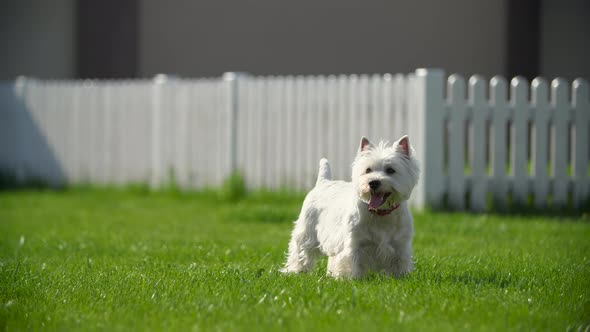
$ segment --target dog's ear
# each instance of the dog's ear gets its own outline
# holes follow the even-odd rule
[[[363,136],[361,139],[359,147],[359,152],[362,152],[372,147],[372,145],[369,140],[365,137]]]
[[[410,154],[410,145],[408,135],[405,135],[397,141],[397,147],[401,152],[407,156],[411,155]]]

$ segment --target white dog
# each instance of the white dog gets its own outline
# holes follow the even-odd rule
[[[355,160],[352,166],[352,182],[332,181],[329,164],[326,159],[321,159],[316,185],[306,196],[299,217],[296,221],[289,245],[288,259],[282,271],[288,273],[306,272],[312,269],[320,253],[328,256],[328,275],[339,278],[360,278],[371,272],[382,272],[400,277],[413,270],[411,241],[413,236],[413,221],[407,202],[419,176],[419,166],[406,135],[392,145],[382,142],[376,145],[371,144],[367,138],[363,137]]]

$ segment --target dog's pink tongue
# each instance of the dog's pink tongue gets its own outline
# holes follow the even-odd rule
[[[383,204],[384,198],[384,194],[382,193],[373,193],[371,196],[369,204],[369,207],[376,209],[377,208]]]

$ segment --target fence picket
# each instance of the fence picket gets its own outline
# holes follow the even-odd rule
[[[538,208],[546,207],[549,190],[548,165],[549,160],[548,156],[549,138],[549,101],[548,86],[546,81],[540,78],[535,78],[532,83],[532,103],[534,110],[533,122],[534,128],[534,144],[532,149],[533,173],[534,180],[533,184],[534,200],[534,206]]]
[[[96,163],[98,151],[96,145],[96,134],[98,126],[95,119],[98,112],[95,100],[96,81],[88,81],[85,87],[84,96],[87,106],[81,111],[86,113],[82,122],[81,120],[81,132],[82,136],[81,139],[86,147],[83,151],[83,155],[82,159],[85,161],[81,166],[81,173],[83,174],[84,182],[91,183],[95,180],[93,176],[94,166]]]
[[[296,157],[293,164],[295,168],[293,172],[296,184],[297,184],[296,189],[302,190],[303,175],[305,147],[304,141],[302,139],[305,134],[303,133],[304,127],[304,118],[305,106],[304,102],[307,95],[306,87],[304,78],[298,75],[295,79],[295,114],[293,126],[294,130],[294,140],[293,151]]]
[[[357,104],[352,106],[356,112],[355,121],[351,122],[351,128],[358,128],[357,136],[356,136],[359,141],[361,136],[370,136],[373,140],[377,140],[381,137],[375,136],[377,134],[372,130],[371,111],[371,104],[369,79],[367,75],[360,75],[358,82],[358,95]]]
[[[49,97],[51,101],[45,113],[46,113],[48,124],[48,138],[50,145],[54,147],[53,151],[55,160],[63,161],[65,156],[64,145],[64,135],[67,129],[60,129],[60,127],[65,121],[62,104],[63,100],[62,95],[62,87],[60,82],[54,82],[52,85],[52,91]],[[63,168],[64,166],[63,162],[60,162],[60,167],[55,169],[55,173],[51,173],[55,178],[54,185],[59,186],[63,185],[65,182],[63,175],[63,170],[59,172],[59,168]]]
[[[575,135],[573,159],[573,171],[574,175],[573,188],[573,193],[574,207],[581,208],[584,204],[588,202],[588,197],[590,193],[589,165],[588,144],[590,140],[588,129],[590,126],[590,113],[589,90],[588,82],[582,79],[576,79],[573,83],[573,89],[572,102],[574,109],[575,122],[573,120],[575,127]]]
[[[469,102],[471,109],[472,138],[473,142],[471,146],[471,160],[470,165],[471,173],[471,185],[470,206],[471,210],[480,212],[485,210],[486,206],[487,178],[486,168],[488,136],[487,135],[488,106],[486,98],[486,81],[482,78],[478,76],[472,76],[469,80]]]
[[[391,120],[387,118],[388,114],[384,101],[385,99],[383,85],[384,87],[384,77],[380,75],[372,75],[369,79],[369,114],[370,128],[371,132],[375,133],[375,136],[381,139],[392,141],[393,137],[389,137],[387,132],[385,126],[391,126]]]
[[[330,149],[328,133],[329,129],[332,125],[329,121],[330,114],[329,103],[329,94],[331,91],[329,87],[328,77],[324,76],[317,76],[317,84],[318,84],[316,93],[317,107],[317,112],[315,132],[317,139],[314,158],[312,164],[311,162],[312,173],[310,181],[312,187],[314,186],[317,178],[319,160],[327,156]]]
[[[174,133],[175,137],[174,156],[173,164],[174,162],[175,177],[176,185],[180,188],[187,189],[190,182],[189,163],[189,142],[188,111],[188,91],[186,82],[181,80],[177,82],[175,108],[174,112],[175,116],[175,125],[170,128]]]
[[[88,118],[89,120],[87,124],[89,139],[89,147],[87,151],[88,159],[88,182],[98,182],[97,173],[97,165],[99,165],[100,161],[101,152],[99,143],[100,141],[101,123],[100,119],[101,111],[100,105],[98,101],[98,95],[100,87],[98,82],[94,82],[89,88],[89,111]]]
[[[74,156],[72,179],[72,183],[80,183],[85,180],[83,168],[86,161],[84,152],[87,148],[86,140],[87,138],[87,133],[84,129],[84,123],[87,118],[85,100],[87,86],[87,82],[84,81],[77,85],[74,91],[74,97],[72,103],[73,110],[72,119],[73,128],[72,126],[73,136],[76,141],[72,147],[72,153]]]
[[[97,81],[93,83],[88,92],[89,92],[88,123],[86,124],[88,129],[87,134],[89,136],[88,141],[88,147],[86,151],[88,162],[88,178],[87,182],[92,183],[100,183],[100,168],[103,162],[102,139],[102,110],[100,98],[100,92]]]
[[[199,120],[200,116],[199,98],[200,84],[196,83],[190,86],[188,93],[190,101],[187,120],[189,128],[189,156],[190,164],[189,168],[190,180],[190,188],[195,189],[202,188],[200,181],[200,157],[198,153],[200,145],[203,143],[202,136],[203,130]]]
[[[187,189],[190,181],[190,177],[188,165],[189,152],[188,146],[189,142],[188,113],[188,91],[186,82],[181,81],[177,83],[175,99],[176,97],[176,101],[174,110],[175,120],[175,125],[172,129],[175,137],[174,145],[173,149],[174,153],[173,164],[174,162],[175,177],[176,185],[180,188]]]
[[[281,156],[280,135],[281,112],[280,112],[282,92],[280,78],[273,77],[270,88],[268,96],[269,113],[273,115],[269,117],[268,134],[269,152],[274,157],[267,160],[271,165],[271,183],[270,188],[277,189],[281,187],[281,180],[280,160]]]
[[[64,123],[67,128],[65,130],[62,128],[64,132],[64,139],[63,143],[64,153],[63,161],[64,169],[64,183],[73,183],[72,174],[73,176],[75,168],[74,165],[76,137],[74,136],[77,130],[74,121],[75,111],[73,107],[73,101],[75,97],[75,86],[68,82],[63,82],[62,103],[62,107],[64,119]]]
[[[246,99],[244,103],[240,105],[239,111],[247,113],[247,122],[244,131],[240,137],[240,140],[246,141],[246,149],[243,155],[245,159],[243,169],[243,175],[248,189],[252,189],[255,185],[253,176],[255,175],[256,169],[256,158],[257,154],[256,147],[258,136],[256,103],[256,88],[255,90],[256,79],[252,77],[245,78],[242,88],[246,95]]]
[[[46,119],[45,120],[46,110],[42,105],[43,102],[47,101],[47,91],[43,89],[42,84],[44,83],[36,84],[31,94],[33,99],[31,103],[33,114],[34,114],[33,119],[40,128],[39,129],[40,134],[47,138],[47,133],[48,127]],[[45,155],[39,151],[34,151],[37,153],[33,158],[32,156],[34,171],[33,175],[45,178],[50,178],[51,174],[47,174],[47,168],[43,167],[43,165],[47,165],[48,161],[44,160]]]
[[[119,106],[117,110],[118,121],[115,134],[121,141],[117,144],[118,168],[116,174],[115,181],[118,185],[122,185],[126,183],[128,178],[133,179],[132,172],[129,166],[131,158],[140,158],[141,147],[133,143],[138,132],[143,124],[137,119],[131,117],[132,110],[136,108],[136,97],[133,83],[129,81],[124,81],[120,84],[120,88],[117,94],[117,102]],[[135,171],[140,174],[140,168]],[[128,180],[135,182],[140,180]],[[134,125],[129,124],[134,123]]]
[[[55,114],[57,110],[57,96],[55,84],[47,84],[46,88],[42,90],[44,100],[41,100],[39,106],[39,112],[43,131],[48,143],[48,145],[56,147],[59,143],[57,139],[56,126],[55,120],[60,121],[56,118]],[[42,162],[39,166],[45,177],[51,179],[50,183],[53,187],[59,185],[60,181],[59,174],[54,172],[54,168],[49,166],[52,163],[50,154],[43,154]],[[54,157],[58,158],[55,147],[52,151],[57,155]],[[41,104],[46,102],[46,105]]]
[[[61,160],[63,167],[62,180],[63,178],[63,184],[72,183],[71,176],[73,168],[72,163],[72,156],[73,150],[70,142],[74,139],[73,132],[74,127],[72,123],[72,116],[73,112],[72,107],[73,92],[72,85],[66,81],[61,82],[60,101],[60,110],[62,117],[61,128],[57,128],[62,132],[62,139],[61,146],[63,150]],[[64,129],[62,126],[64,125],[68,127]]]
[[[507,179],[507,143],[506,141],[508,118],[507,88],[505,79],[498,76],[491,78],[490,87],[490,97],[493,109],[491,114],[492,118],[493,137],[492,160],[493,160],[492,167],[493,180],[490,186],[493,190],[493,194],[494,207],[500,209],[505,209],[508,190]]]
[[[111,173],[113,148],[112,143],[112,136],[113,104],[111,91],[113,90],[111,84],[105,84],[102,89],[101,94],[99,98],[103,100],[102,119],[103,123],[101,137],[102,151],[102,162],[100,176],[102,184],[109,184],[111,179],[110,180]]]
[[[149,177],[148,167],[150,165],[146,141],[149,136],[148,127],[149,118],[145,116],[147,108],[144,105],[146,98],[143,98],[142,93],[145,89],[144,83],[135,81],[127,81],[127,91],[121,94],[123,99],[127,100],[126,106],[122,108],[121,114],[123,122],[119,128],[119,135],[127,138],[121,148],[121,166],[122,168],[119,183],[122,184],[130,182],[136,183],[145,182]]]
[[[265,90],[266,85],[263,79],[256,78],[255,83],[254,105],[255,119],[257,120],[257,124],[259,128],[256,133],[256,145],[253,147],[257,153],[258,158],[256,159],[254,177],[254,183],[257,188],[260,188],[265,186],[264,178],[266,169],[265,168],[264,159],[266,155],[266,150],[264,147],[266,136],[265,138],[266,124],[265,117],[263,116],[265,104]]]
[[[404,98],[406,91],[404,88],[408,83],[403,75],[397,74],[390,78],[388,82],[390,97],[391,112],[390,129],[391,133],[390,135],[392,140],[396,140],[405,134],[409,134],[407,123],[404,120],[402,113],[406,108],[405,102],[408,99]]]
[[[338,121],[341,110],[338,108],[337,97],[338,89],[336,76],[329,76],[326,83],[326,108],[327,116],[325,126],[326,143],[327,144],[320,158],[327,158],[331,164],[338,159],[336,157],[338,152],[336,147],[338,146],[338,139],[337,135],[338,127]],[[333,172],[331,176],[335,176]]]
[[[118,83],[118,89],[113,90],[113,120],[111,133],[113,145],[113,167],[111,175],[113,183],[120,184],[124,184],[127,178],[134,182],[140,180],[132,176],[128,165],[130,158],[140,159],[141,146],[133,143],[137,135],[137,131],[143,126],[139,120],[135,125],[131,126],[126,124],[134,122],[128,117],[130,111],[137,108],[135,104],[136,97],[133,89],[133,85],[126,81]],[[137,168],[137,174],[141,174],[141,170]],[[122,127],[127,126],[124,133]]]
[[[35,174],[35,158],[39,155],[34,151],[34,147],[32,144],[32,134],[27,134],[30,129],[30,122],[37,122],[36,116],[36,110],[34,106],[34,96],[37,90],[36,83],[31,80],[27,80],[19,87],[17,86],[19,97],[22,101],[23,106],[15,115],[17,118],[17,126],[16,135],[18,135],[18,140],[20,149],[18,158],[18,164],[17,175],[20,180],[28,180],[31,176]]]
[[[214,109],[215,95],[215,87],[209,84],[204,82],[204,93],[201,94],[202,103],[201,108],[203,115],[202,120],[206,128],[202,143],[201,143],[199,156],[201,161],[204,166],[201,175],[203,186],[212,186],[215,180],[214,176],[216,171],[210,171],[217,167],[217,151],[215,151],[217,142],[217,130],[216,123],[219,110]]]
[[[418,69],[415,74],[408,77],[409,97],[410,95],[408,107],[413,111],[407,113],[408,121],[408,130],[410,137],[410,141],[415,150],[417,158],[423,163],[421,179],[415,191],[413,200],[411,204],[420,206],[427,204],[435,208],[442,206],[448,178],[443,174],[444,168],[443,162],[444,158],[444,120],[445,102],[443,98],[444,82],[444,73],[439,70]]]
[[[16,95],[12,94],[14,93],[16,82],[14,85],[4,81],[0,81],[0,171],[5,171],[12,170],[14,173],[17,166],[11,163],[11,159],[14,158],[13,153],[11,150],[18,147],[18,143],[15,139],[15,136],[12,132],[12,128],[14,128],[15,122],[12,114],[19,108],[16,106],[17,100]],[[13,141],[9,144],[10,138]]]
[[[92,170],[92,181],[103,185],[103,168],[105,164],[105,144],[104,136],[105,132],[104,129],[105,125],[104,123],[105,117],[104,115],[105,111],[103,93],[106,82],[97,82],[97,83],[93,92],[93,98],[96,104],[94,110],[94,121],[90,126],[97,126],[94,129],[94,145],[95,149],[92,153],[94,156],[94,160]]]
[[[116,83],[116,89],[112,89],[112,125],[111,133],[112,155],[112,161],[110,173],[111,179],[110,179],[113,184],[120,184],[124,183],[121,178],[123,167],[124,149],[128,142],[131,131],[129,131],[127,135],[123,132],[122,127],[126,123],[125,113],[125,109],[129,107],[129,98],[131,98],[128,89],[129,85],[123,81]]]
[[[285,111],[287,100],[290,92],[288,91],[289,87],[286,78],[282,77],[279,80],[279,92],[277,104],[277,112],[279,121],[277,125],[277,168],[279,171],[279,188],[287,188],[289,184],[285,164],[290,152],[286,148],[288,140],[286,135],[289,125],[289,119],[288,115]]]
[[[209,153],[213,154],[213,151],[209,152],[213,147],[211,129],[212,131],[211,120],[211,112],[208,106],[210,95],[212,93],[210,85],[200,81],[199,88],[194,90],[196,102],[195,109],[195,127],[200,128],[194,147],[194,151],[196,159],[195,163],[197,167],[194,170],[196,181],[201,188],[210,185],[207,175],[208,170],[214,166],[210,164],[213,157],[207,157]]]
[[[296,166],[296,161],[298,156],[294,154],[298,141],[296,135],[296,130],[295,126],[296,116],[295,109],[296,99],[295,82],[294,77],[290,76],[285,78],[285,92],[283,106],[282,110],[284,114],[285,122],[285,128],[282,134],[285,135],[284,155],[283,166],[285,176],[283,181],[287,188],[295,188],[297,183],[294,174]]]
[[[305,109],[305,118],[304,133],[301,133],[302,140],[301,144],[305,146],[304,163],[304,175],[302,183],[302,189],[305,190],[312,187],[316,180],[318,159],[316,157],[319,141],[315,134],[317,133],[317,118],[318,114],[317,89],[317,81],[315,77],[307,77],[306,79],[307,101]]]
[[[136,129],[141,126],[141,122],[134,122],[135,119],[129,119],[129,112],[136,107],[133,102],[135,97],[131,90],[131,85],[126,81],[121,81],[116,83],[116,88],[112,90],[112,103],[111,122],[112,131],[111,129],[112,154],[113,164],[110,173],[112,177],[112,183],[119,185],[134,181],[130,173],[128,163],[128,159],[132,157],[127,154],[133,154],[132,149],[140,149],[140,146],[132,145],[131,142],[134,138]],[[141,172],[138,168],[133,170],[137,173]]]
[[[45,106],[40,105],[40,112],[45,136],[50,146],[55,146],[59,143],[57,139],[56,140],[55,119],[51,116],[56,113],[56,105],[57,99],[55,86],[51,83],[43,91]],[[51,162],[51,156],[47,154],[43,156],[43,162],[40,166],[48,178],[52,179],[51,184],[55,186],[59,184],[60,180],[56,173],[53,172],[53,168],[47,167]],[[57,159],[57,152],[56,157]]]
[[[47,144],[50,145],[55,144],[51,136],[52,127],[49,113],[53,108],[53,93],[50,85],[46,85],[44,89],[39,89],[39,93],[37,101],[37,117],[39,120],[40,127],[42,134],[47,140]],[[51,173],[51,168],[47,167],[51,162],[47,154],[42,154],[39,162],[37,166],[40,174],[44,177],[51,179],[50,184],[54,186],[58,179],[53,178],[54,174]]]
[[[316,141],[314,145],[314,154],[313,161],[310,166],[312,175],[310,176],[311,186],[315,185],[316,178],[319,160],[327,155],[327,153],[330,149],[330,145],[328,143],[328,128],[332,125],[329,121],[329,100],[328,100],[330,91],[328,88],[328,82],[326,77],[322,76],[316,77],[317,83],[316,100],[317,104],[316,109],[316,121],[314,133],[316,138]]]
[[[37,119],[40,129],[41,134],[45,137],[47,137],[48,144],[51,144],[51,140],[49,138],[49,132],[50,128],[48,119],[47,118],[47,111],[50,107],[50,101],[48,96],[52,96],[51,95],[50,91],[39,86],[37,90],[36,98],[35,103],[35,110],[36,114],[35,119]],[[52,175],[49,171],[49,168],[43,166],[51,162],[45,158],[48,156],[44,154],[40,154],[36,159],[37,174],[43,177],[50,178],[50,180]],[[52,182],[56,181],[52,178]],[[46,103],[46,105],[42,104]]]
[[[14,107],[9,114],[8,121],[3,124],[7,130],[2,133],[9,135],[4,142],[8,143],[12,140],[12,148],[7,148],[4,163],[6,167],[5,171],[12,171],[16,177],[15,181],[22,182],[30,175],[30,169],[27,169],[27,158],[30,153],[30,148],[27,144],[27,138],[30,134],[27,135],[25,116],[32,117],[32,112],[30,108],[30,101],[28,97],[31,86],[30,80],[20,76],[15,82],[7,87],[7,95],[10,99],[12,93],[15,93],[12,100]]]
[[[343,75],[338,77],[337,88],[338,92],[337,97],[337,106],[339,117],[336,133],[336,140],[340,140],[340,143],[336,149],[337,153],[335,160],[331,162],[334,179],[345,180],[350,180],[350,171],[345,165],[350,165],[351,159],[347,160],[351,149],[355,149],[357,145],[350,145],[350,137],[354,136],[352,132],[347,132],[349,129],[350,108],[348,106],[348,96],[349,90],[348,86],[350,82],[349,78]]]
[[[562,79],[556,79],[552,81],[551,92],[551,101],[553,108],[553,112],[552,116],[553,122],[552,168],[553,181],[552,196],[553,203],[557,206],[566,206],[568,197],[568,163],[569,141],[569,113],[570,109],[569,104],[569,91],[567,83]]]
[[[464,170],[465,164],[465,126],[466,112],[465,81],[460,75],[451,75],[448,79],[448,102],[453,111],[448,114],[448,122],[450,127],[448,145],[447,147],[449,164],[448,169],[449,184],[448,199],[449,206],[454,209],[461,210],[465,208],[465,174]]]
[[[376,87],[379,91],[379,101],[378,106],[374,113],[374,122],[380,133],[380,137],[393,141],[396,139],[393,118],[394,105],[393,102],[393,88],[392,75],[386,73],[385,75],[374,78]]]
[[[151,161],[152,165],[151,170],[151,181],[150,183],[152,188],[156,188],[160,187],[162,175],[161,166],[161,155],[160,151],[161,137],[161,86],[163,82],[158,80],[154,80],[153,90],[152,94],[151,117]]]
[[[162,177],[163,175],[164,185],[172,185],[175,177],[176,177],[176,171],[174,163],[175,148],[174,144],[176,139],[177,132],[177,128],[173,128],[173,125],[176,120],[176,111],[177,105],[176,92],[177,83],[176,79],[168,78],[162,87],[161,110],[161,149],[160,151],[161,157]]]
[[[232,111],[233,96],[231,100],[227,98],[227,86],[222,84],[218,84],[212,81],[216,91],[214,102],[212,110],[217,110],[217,115],[215,124],[217,128],[218,135],[215,144],[215,150],[217,157],[217,165],[214,186],[221,186],[226,179],[230,176],[233,167],[231,153],[229,154],[232,134],[232,126],[227,125],[233,122],[231,109]]]
[[[250,77],[244,75],[236,82],[238,95],[236,100],[237,106],[236,122],[237,132],[235,133],[237,146],[236,157],[236,167],[238,172],[244,176],[248,173],[250,169],[249,165],[250,141],[250,125],[252,116],[249,105],[250,105],[250,88],[249,90]],[[248,179],[244,180],[248,183]]]
[[[513,203],[519,206],[525,206],[527,202],[528,188],[528,149],[529,145],[528,124],[529,113],[528,90],[529,83],[523,77],[516,77],[511,80],[511,90],[512,122],[511,145],[512,193]]]
[[[350,165],[359,145],[360,139],[363,134],[361,131],[359,124],[359,95],[360,91],[359,86],[359,77],[356,75],[352,75],[348,81],[348,94],[346,111],[348,116],[348,122],[345,127],[346,132],[342,134],[345,135],[348,131],[348,137],[343,136],[346,143],[344,148],[342,164]],[[376,138],[369,135],[369,138],[373,143]],[[350,181],[350,170],[347,175],[346,179]]]
[[[213,170],[218,167],[218,157],[217,159],[218,152],[214,150],[216,147],[219,134],[216,123],[218,120],[220,110],[215,108],[216,90],[212,85],[204,84],[204,92],[201,96],[202,100],[203,121],[206,128],[206,134],[203,141],[204,145],[201,147],[200,158],[205,166],[201,176],[205,187],[213,186],[216,180],[216,174],[217,170]]]

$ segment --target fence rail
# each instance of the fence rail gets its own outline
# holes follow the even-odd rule
[[[408,75],[297,76],[261,77],[230,73],[221,78],[189,80],[159,76],[152,80],[114,81],[48,81],[25,79],[0,84],[0,168],[23,181],[34,178],[56,184],[87,182],[109,184],[148,181],[155,189],[173,180],[182,188],[198,189],[219,185],[233,170],[240,170],[250,188],[258,188],[307,190],[313,185],[320,157],[330,158],[335,178],[347,180],[360,136],[394,140],[407,132],[422,164],[422,178],[412,200],[415,205],[448,206],[457,209],[481,210],[528,204],[538,207],[574,205],[578,208],[587,207],[590,183],[588,131],[590,110],[587,83],[580,78],[571,85],[559,78],[549,83],[537,77],[531,84],[519,76],[508,83],[502,77],[494,77],[489,82],[476,75],[466,81],[456,74],[446,78],[442,71],[420,69]]]

